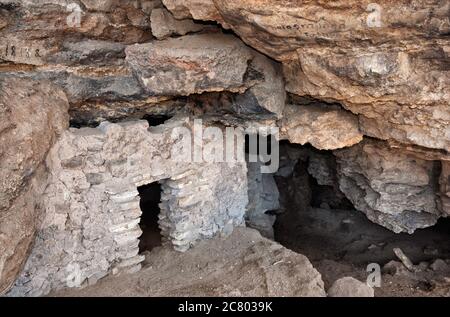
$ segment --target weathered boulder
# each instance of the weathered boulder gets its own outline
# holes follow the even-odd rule
[[[434,271],[442,272],[449,271],[450,269],[450,268],[449,264],[445,261],[441,259],[437,259],[432,263],[430,264],[430,268]]]
[[[185,19],[179,20],[175,19],[171,13],[165,9],[161,8],[152,10],[151,17],[150,16],[152,33],[156,38],[160,39],[164,39],[173,35],[184,35],[188,33],[200,32],[204,28],[202,24],[196,23],[190,19]]]
[[[47,173],[43,164],[47,153],[57,137],[68,126],[68,102],[63,92],[55,86],[45,82],[36,82],[24,79],[0,79],[0,116],[1,120],[0,129],[0,215],[0,294],[8,289],[21,269],[33,240],[35,227],[40,215],[40,199],[47,183]]]
[[[261,54],[254,52],[254,57],[250,65],[251,71],[256,72],[263,75],[263,79],[250,88],[243,94],[236,97],[235,110],[237,103],[238,105],[242,97],[242,101],[246,99],[249,101],[243,103],[248,105],[250,99],[253,106],[247,108],[240,106],[239,109],[244,112],[249,112],[248,108],[255,109],[257,113],[266,112],[273,114],[278,118],[282,117],[286,102],[286,96],[285,85],[280,64],[273,61]]]
[[[252,51],[241,42],[231,35],[217,34],[204,34],[200,35],[190,35],[179,38],[129,46],[126,50],[126,60],[147,92],[153,95],[187,95],[197,93],[228,90],[238,92],[246,89],[246,74],[249,62],[252,58]]]
[[[437,193],[440,163],[436,161],[427,161],[405,152],[391,149],[385,142],[366,139],[362,142],[352,147],[333,151],[337,158],[337,166],[340,189],[359,211],[363,211],[370,220],[383,226],[395,232],[406,232],[411,233],[417,229],[434,225],[442,213],[437,203]]]
[[[354,145],[361,141],[363,136],[359,129],[358,120],[356,116],[340,108],[331,106],[317,104],[304,106],[300,105],[287,105],[284,112],[283,118],[280,123],[280,130],[281,138],[286,138],[292,143],[304,144],[309,143],[318,149],[328,150],[337,149]]]
[[[331,297],[374,297],[374,292],[373,288],[363,283],[352,277],[344,277],[335,281],[328,291],[328,296]]]

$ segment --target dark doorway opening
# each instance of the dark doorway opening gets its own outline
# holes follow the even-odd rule
[[[167,121],[173,117],[166,115],[152,115],[148,114],[143,117],[143,120],[146,120],[149,124],[150,127],[155,127],[163,124]]]
[[[138,187],[138,191],[140,196],[140,207],[142,211],[140,226],[143,232],[140,238],[139,249],[141,253],[145,251],[151,251],[153,248],[161,245],[161,233],[158,224],[158,216],[160,212],[159,204],[161,199],[161,185],[157,182],[156,182]]]

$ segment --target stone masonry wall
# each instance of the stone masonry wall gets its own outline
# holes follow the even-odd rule
[[[8,295],[38,296],[63,287],[75,287],[92,284],[106,275],[138,271],[144,258],[139,252],[138,245],[141,232],[139,225],[141,212],[137,187],[151,182],[160,181],[163,190],[159,223],[164,243],[171,243],[176,250],[185,251],[198,240],[210,238],[218,234],[229,234],[234,227],[243,225],[245,209],[248,202],[247,189],[247,170],[245,162],[226,163],[184,162],[174,157],[183,150],[185,144],[178,134],[172,132],[177,128],[190,125],[189,118],[173,119],[163,125],[149,128],[146,120],[116,124],[105,122],[97,128],[71,129],[65,132],[49,154],[47,164],[51,173],[50,182],[44,195],[45,215],[37,235],[34,248],[21,274]]]

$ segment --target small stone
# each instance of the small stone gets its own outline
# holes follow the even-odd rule
[[[373,288],[363,283],[352,277],[345,277],[335,281],[328,291],[328,296],[331,297],[374,297],[374,292]]]
[[[414,266],[412,262],[404,253],[400,248],[394,248],[393,251],[395,254],[401,261],[406,268],[411,271],[414,271]]]
[[[444,260],[440,259],[436,259],[430,266],[430,267],[433,271],[440,272],[445,271],[449,269],[449,266]]]
[[[409,271],[401,262],[392,260],[385,265],[383,267],[382,272],[386,274],[393,275],[409,275],[410,273]]]

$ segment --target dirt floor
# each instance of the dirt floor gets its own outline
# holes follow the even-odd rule
[[[323,286],[326,291],[336,279],[346,276],[352,276],[365,283],[369,273],[365,271],[368,263],[378,263],[382,269],[381,287],[375,287],[375,296],[450,296],[450,261],[438,260],[450,258],[450,222],[442,221],[432,228],[419,230],[413,235],[393,233],[386,229],[369,221],[362,213],[355,211],[311,208],[307,212],[279,215],[275,227],[276,240],[289,249],[262,237],[256,230],[238,227],[230,237],[204,241],[185,253],[176,252],[167,247],[156,247],[151,252],[147,251],[143,269],[134,274],[107,277],[94,285],[79,289],[62,290],[49,296],[324,296]],[[413,272],[407,269],[394,254],[393,248],[401,248],[414,264]],[[321,279],[312,268],[308,259],[321,275]]]
[[[237,228],[229,237],[203,241],[193,248],[184,253],[177,252],[168,247],[158,247],[146,254],[146,261],[142,270],[134,274],[107,277],[96,284],[82,289],[70,289],[54,293],[49,296],[326,296],[320,275],[312,266],[306,257],[291,251],[274,242],[264,238],[255,230],[247,228]]]
[[[280,214],[274,227],[277,241],[292,250],[307,256],[322,276],[327,290],[335,280],[345,276],[351,276],[366,282],[368,275],[366,271],[368,263],[378,263],[382,269],[381,287],[375,287],[375,296],[450,296],[450,261],[445,262],[437,259],[450,259],[450,219],[443,219],[435,226],[430,228],[417,230],[414,234],[396,234],[378,225],[371,222],[360,212],[353,210],[344,210],[311,208],[305,211]],[[409,271],[400,261],[393,252],[393,248],[400,248],[410,259],[415,264],[414,272]]]

